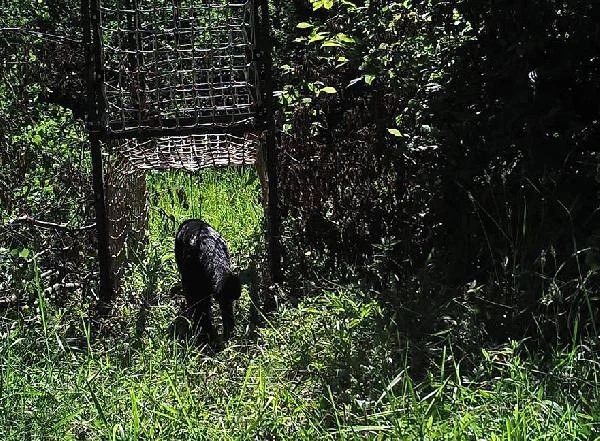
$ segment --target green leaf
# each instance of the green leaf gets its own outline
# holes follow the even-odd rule
[[[327,33],[316,33],[318,34],[311,35],[308,42],[311,43],[323,40],[326,38]]]
[[[387,131],[394,136],[398,137],[402,137],[404,136],[398,129],[394,128],[388,128]]]
[[[166,262],[174,259],[175,258],[175,254],[172,252],[170,252],[165,254],[160,258],[160,262],[164,264]]]
[[[25,248],[21,250],[18,255],[21,258],[25,258],[29,257],[30,253],[30,250],[26,248]]]
[[[320,88],[320,92],[323,92],[329,94],[333,94],[337,93],[337,91],[334,87],[328,86],[321,89]]]
[[[302,23],[298,23],[296,27],[300,29],[305,29],[313,27],[313,25],[309,23],[305,22],[300,22]]]
[[[336,36],[337,39],[342,42],[347,43],[355,43],[355,39],[343,33],[338,33]]]
[[[321,8],[330,9],[332,8],[334,4],[334,0],[311,0],[313,8],[313,10],[316,10]]]
[[[366,84],[371,85],[376,78],[376,76],[371,74],[366,74],[364,77]]]
[[[324,0],[316,0],[318,1],[313,1],[313,10],[316,10],[321,8],[322,6],[323,8]]]
[[[324,42],[321,47],[340,47],[343,46],[339,43],[335,41],[331,40],[328,40]]]

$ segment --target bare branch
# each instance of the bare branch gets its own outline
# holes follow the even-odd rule
[[[29,224],[41,228],[48,229],[52,229],[57,231],[74,232],[86,231],[95,228],[95,223],[79,227],[73,227],[66,224],[59,224],[35,219],[29,216],[21,216],[10,221],[5,224],[7,226],[13,226]]]
[[[47,40],[66,41],[78,44],[78,45],[82,44],[82,40],[77,40],[69,37],[55,34],[51,34],[39,31],[28,29],[21,28],[17,27],[0,27],[0,32],[5,33],[11,32],[31,35],[46,39]]]

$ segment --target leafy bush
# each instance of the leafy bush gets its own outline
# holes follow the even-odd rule
[[[353,274],[371,281],[378,290],[415,282],[424,301],[421,306],[434,305],[432,315],[451,298],[466,298],[466,306],[478,315],[492,338],[531,334],[568,337],[579,320],[591,333],[597,320],[595,298],[598,245],[597,214],[599,183],[597,176],[598,159],[592,148],[598,138],[597,103],[589,97],[599,94],[600,64],[594,51],[599,39],[594,19],[599,13],[597,5],[578,2],[533,2],[523,5],[498,8],[490,2],[363,2],[311,1],[312,9],[295,3],[283,9],[284,32],[278,34],[281,81],[281,178],[290,274]],[[380,247],[386,246],[385,268],[372,262]]]

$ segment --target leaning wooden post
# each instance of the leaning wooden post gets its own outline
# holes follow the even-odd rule
[[[93,177],[93,187],[95,198],[96,226],[98,246],[100,288],[99,297],[102,307],[108,307],[113,299],[112,269],[109,243],[109,234],[107,213],[105,201],[103,166],[102,156],[99,135],[96,133],[90,133],[90,140]]]
[[[105,201],[103,163],[99,130],[100,115],[99,110],[99,95],[102,78],[102,66],[100,42],[100,37],[97,33],[100,8],[96,0],[92,0],[94,7],[90,10],[90,0],[81,0],[81,6],[84,31],[83,40],[88,67],[87,74],[88,109],[87,127],[89,131],[92,168],[92,173],[98,249],[99,274],[100,284],[99,297],[102,309],[109,306],[113,297],[113,290],[111,262],[109,243],[109,234],[107,213]],[[92,27],[94,31],[93,46],[92,48]]]
[[[281,222],[279,209],[276,131],[274,113],[272,55],[272,38],[270,28],[270,20],[268,4],[268,0],[258,0],[261,11],[259,37],[263,79],[262,92],[264,102],[264,121],[266,126],[265,143],[261,146],[266,167],[268,188],[267,195],[267,231],[270,266],[272,282],[277,283],[282,282]]]

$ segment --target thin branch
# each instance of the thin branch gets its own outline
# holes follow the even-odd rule
[[[57,230],[58,231],[75,232],[86,231],[95,228],[96,224],[95,223],[79,227],[73,227],[66,224],[59,224],[35,219],[29,216],[21,216],[10,221],[5,224],[7,226],[14,226],[27,224],[39,227],[40,228]]]
[[[79,46],[83,42],[80,40],[73,39],[69,37],[32,30],[15,27],[0,27],[0,32],[6,32],[4,33],[12,32],[19,33],[28,34],[44,38],[50,40],[66,41],[78,44]]]

